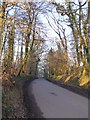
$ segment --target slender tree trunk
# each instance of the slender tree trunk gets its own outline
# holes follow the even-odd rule
[[[7,6],[6,2],[2,2],[2,5],[0,9],[0,57],[1,55],[2,49],[3,37],[4,28],[5,20],[5,11]]]
[[[70,4],[72,3],[68,3],[69,9],[71,13],[71,14],[68,15],[70,22],[73,35],[74,40],[75,42],[75,46],[77,58],[78,66],[80,66],[80,56],[79,51],[78,40],[75,27],[74,25],[74,21],[73,20],[74,16],[72,12],[71,5]],[[80,28],[81,26],[80,27],[81,21],[79,24]]]
[[[11,72],[13,68],[14,56],[14,24],[13,26],[12,24],[11,29],[9,33],[8,42],[8,71],[11,76]]]
[[[36,16],[34,21],[33,30],[32,37],[32,41],[30,47],[30,51],[29,49],[26,55],[25,53],[25,56],[21,64],[20,69],[17,75],[18,76],[19,76],[21,72],[27,61],[27,59],[29,56],[31,51],[32,51],[35,39],[35,32],[36,22],[37,16]]]
[[[22,40],[22,43],[21,43],[21,55],[20,55],[20,58],[21,60],[20,61],[22,61],[23,58],[23,40]],[[22,38],[23,39],[23,38]]]
[[[2,2],[2,5],[0,7],[0,77],[2,73],[2,66],[3,68],[2,63],[2,59],[1,61],[2,57],[2,52],[3,38],[4,29],[5,19],[5,11],[7,6],[6,2]]]

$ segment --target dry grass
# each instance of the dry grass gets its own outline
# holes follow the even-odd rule
[[[90,81],[90,80],[89,76],[85,75],[87,76],[82,76],[80,79],[80,86],[82,86],[87,85]]]

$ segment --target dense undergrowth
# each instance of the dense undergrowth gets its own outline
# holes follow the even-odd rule
[[[14,80],[10,78],[9,79],[8,74],[4,73],[6,74],[3,74],[2,79],[2,118],[24,118],[26,116],[25,109],[25,108],[23,104],[23,97],[20,92],[17,86],[16,85],[15,81],[12,81]]]
[[[85,88],[87,88],[87,90],[90,86],[90,78],[88,74],[89,72],[87,67],[86,70],[83,70],[82,66],[81,68],[77,68],[71,69],[71,71],[70,72],[66,72],[66,74],[64,74],[56,76],[55,75],[50,77],[56,80],[54,81],[60,81],[62,83],[72,85],[79,86]]]

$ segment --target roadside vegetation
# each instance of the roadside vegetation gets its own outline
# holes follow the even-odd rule
[[[21,79],[17,79],[17,83],[16,85],[14,80],[17,78],[13,79],[15,78],[10,79],[12,78],[8,78],[7,74],[4,74],[4,76],[2,76],[3,80],[2,87],[2,117],[3,119],[12,118],[16,118],[14,119],[21,118],[25,118],[26,116],[26,109],[24,105],[22,90],[22,86],[20,85],[18,88],[18,80],[19,80]]]
[[[89,1],[87,5],[87,2],[82,3],[79,1],[78,0],[78,5],[73,2],[67,2],[63,5],[64,4],[57,4],[56,2],[52,2],[52,3],[56,8],[58,14],[56,17],[53,13],[53,10],[51,13],[51,19],[52,19],[53,23],[53,24],[49,21],[51,21],[50,18],[47,18],[49,24],[54,31],[55,31],[59,38],[60,39],[58,43],[57,41],[57,50],[55,50],[51,49],[48,53],[47,58],[47,65],[45,66],[47,69],[47,76],[56,80],[59,80],[64,83],[76,85],[88,88],[90,84],[90,43],[89,36],[90,38],[89,32],[88,25],[89,27],[90,8]],[[71,31],[72,37],[69,38],[65,35],[66,31],[61,22],[61,21],[65,24],[70,27]],[[86,7],[84,7],[88,5],[88,9],[86,11]],[[70,42],[70,46],[68,45]],[[79,6],[78,7],[78,8],[75,7]],[[63,17],[63,21],[62,19]],[[72,59],[73,57],[73,61]]]
[[[10,1],[4,2],[0,2],[0,66],[1,70],[0,71],[0,77],[2,80],[2,94],[3,92],[2,102],[3,118],[10,118],[14,117],[19,118],[24,118],[26,114],[23,103],[23,95],[21,91],[22,85],[27,77],[20,77],[22,76],[37,77],[44,77],[49,79],[53,79],[55,81],[60,81],[60,83],[72,85],[77,86],[88,89],[90,86],[90,29],[90,2],[85,1],[81,2],[79,0],[76,2],[66,2],[68,1],[58,3],[53,0],[48,1],[42,0],[37,1],[28,2],[8,2]],[[16,78],[19,77],[20,79]]]

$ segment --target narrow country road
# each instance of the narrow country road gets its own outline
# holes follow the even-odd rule
[[[41,79],[37,79],[33,81],[29,86],[28,91],[28,95],[31,91],[34,96],[36,103],[40,110],[43,114],[43,117],[46,118],[88,118],[88,99],[72,92],[63,88],[53,84],[53,83],[48,82],[47,80]],[[31,90],[32,87],[32,92]]]

